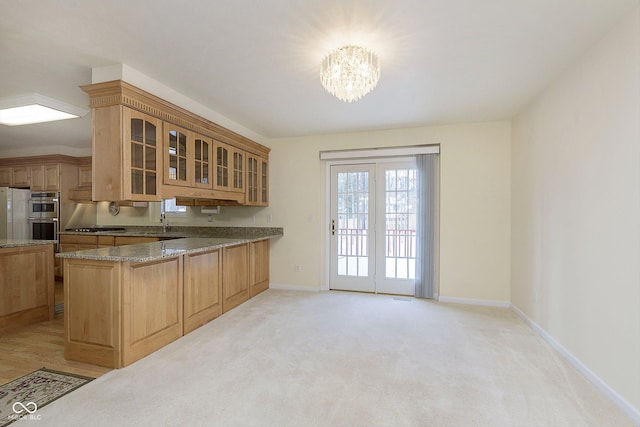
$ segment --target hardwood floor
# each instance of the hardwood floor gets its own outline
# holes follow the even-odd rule
[[[27,326],[0,332],[0,384],[4,384],[40,368],[44,367],[50,369],[96,378],[110,371],[112,369],[83,363],[64,360],[64,331],[63,314],[59,314],[51,321],[47,321]],[[62,282],[56,282],[56,302],[62,301]]]

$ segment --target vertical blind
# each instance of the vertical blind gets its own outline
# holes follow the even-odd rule
[[[417,187],[418,195],[418,211],[416,229],[417,242],[416,253],[416,271],[415,296],[419,298],[434,298],[436,279],[436,260],[435,253],[436,249],[437,211],[437,154],[418,154],[416,158],[418,177]]]

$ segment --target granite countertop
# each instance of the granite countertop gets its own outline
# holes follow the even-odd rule
[[[51,244],[55,244],[58,242],[54,240],[35,240],[13,239],[0,239],[0,248],[11,248],[31,246],[37,246]]]
[[[282,229],[274,229],[280,232],[263,233],[259,236],[235,237],[195,237],[181,238],[163,241],[122,246],[109,247],[72,252],[57,253],[58,258],[124,262],[146,262],[188,254],[208,251],[236,245],[279,237],[283,235]]]
[[[121,231],[104,231],[92,232],[70,231],[61,231],[59,235],[97,235],[120,236],[137,236],[156,237],[173,239],[193,237],[220,238],[252,238],[266,236],[275,237],[283,235],[283,228],[275,227],[187,227],[183,226],[177,227],[173,227],[168,231],[163,231],[162,226],[124,226],[125,230]]]

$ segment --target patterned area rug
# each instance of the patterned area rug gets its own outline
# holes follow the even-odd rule
[[[46,369],[43,368],[0,386],[0,427],[4,427],[19,419],[40,420],[41,416],[37,413],[38,409],[89,382],[94,378],[85,377]]]

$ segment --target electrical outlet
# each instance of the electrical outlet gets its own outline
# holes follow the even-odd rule
[[[270,223],[272,222],[272,214],[268,213],[270,214],[267,214],[266,219],[267,217],[267,222]]]
[[[296,272],[297,273],[301,271],[301,266],[299,264],[295,264],[294,267],[294,272]]]

